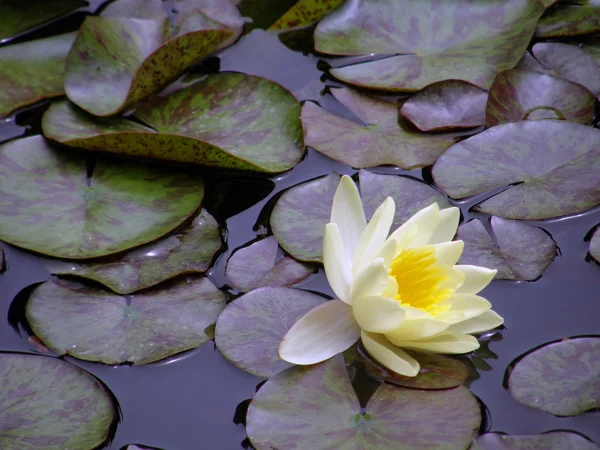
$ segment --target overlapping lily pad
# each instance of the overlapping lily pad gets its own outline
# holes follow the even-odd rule
[[[437,185],[453,198],[461,198],[503,188],[507,189],[475,206],[477,211],[512,219],[542,219],[578,213],[600,203],[600,130],[576,123],[556,120],[529,120],[496,126],[450,147],[439,159],[433,168],[433,177]]]
[[[492,216],[491,223],[496,242],[495,244],[482,223],[477,218],[459,227],[458,238],[464,241],[465,247],[460,259],[460,264],[475,265],[499,270],[495,278],[517,281],[530,281],[538,279],[554,259],[557,253],[557,246],[551,237],[542,229],[521,222],[508,220]]]
[[[278,449],[384,449],[393,448],[399,450],[451,450],[468,447],[481,421],[480,408],[474,396],[464,387],[438,391],[425,391],[402,388],[387,384],[380,385],[363,410],[354,391],[341,356],[313,366],[291,368],[269,379],[254,396],[247,413],[246,428],[250,440],[257,450]]]
[[[345,82],[366,87],[398,91],[416,91],[432,83],[448,79],[466,80],[487,90],[498,72],[513,68],[523,55],[535,30],[538,20],[544,11],[542,3],[536,0],[479,1],[475,3],[470,0],[458,0],[450,2],[440,2],[436,0],[422,0],[417,2],[408,0],[383,0],[375,2],[364,0],[351,0],[325,18],[318,24],[315,34],[315,49],[326,54],[344,55],[395,54],[391,57],[331,70],[332,75]]]
[[[557,416],[573,416],[600,407],[600,338],[595,337],[569,339],[547,345],[532,352],[519,361],[509,375],[508,383],[509,389],[514,398],[525,405],[544,411]]]
[[[535,32],[535,37],[542,38],[584,35],[600,32],[600,0],[561,0],[556,7],[547,11],[540,20]]]
[[[0,357],[0,447],[4,450],[42,450],[89,449],[98,447],[109,438],[111,424],[115,418],[115,408],[108,394],[98,381],[82,370],[70,364],[55,358],[26,354],[2,353]]]
[[[198,209],[203,199],[204,191],[203,180],[197,175],[167,170],[134,162],[100,160],[88,167],[85,156],[52,149],[41,136],[32,136],[12,141],[0,146],[0,239],[17,246],[55,257],[81,259],[108,255],[150,242],[166,234],[181,224]]]
[[[208,76],[201,81],[171,94],[167,97],[157,97],[142,104],[135,113],[136,117],[148,124],[151,128],[123,118],[98,119],[76,108],[68,102],[62,102],[52,105],[43,117],[43,130],[47,137],[67,145],[93,150],[108,151],[138,157],[167,160],[211,166],[267,172],[279,172],[291,169],[304,155],[299,103],[292,94],[272,81],[259,77],[236,73],[221,73]]]
[[[299,0],[296,4],[272,25],[268,30],[282,30],[295,29],[303,27],[307,27],[313,24],[342,4],[344,0]]]
[[[279,344],[286,333],[297,321],[309,311],[325,302],[324,298],[311,293],[295,289],[279,288],[259,288],[229,303],[217,321],[215,333],[215,341],[218,348],[225,357],[236,366],[245,371],[254,375],[264,377],[270,377],[293,365],[280,359],[278,355]]]
[[[538,435],[507,435],[499,433],[487,433],[478,437],[470,450],[578,450],[597,450],[598,448],[594,443],[577,433],[565,431],[555,431]]]
[[[297,261],[289,256],[285,256],[277,261],[278,243],[274,235],[237,250],[229,259],[226,270],[226,275],[235,289],[239,291],[246,292],[262,287],[289,287],[308,277],[314,271],[314,267]]]
[[[412,169],[432,164],[447,148],[455,142],[456,134],[440,134],[432,135],[412,130],[406,122],[399,121],[397,107],[395,103],[373,98],[353,90],[345,89],[332,89],[332,94],[366,124],[362,125],[334,115],[310,102],[305,103],[302,109],[302,121],[305,131],[305,144],[330,157],[356,168],[370,167],[387,164],[396,165],[406,169]]]
[[[188,278],[162,287],[125,297],[102,290],[62,281],[49,281],[39,286],[30,297],[26,307],[26,317],[34,333],[50,349],[60,355],[68,354],[80,359],[102,362],[106,364],[117,364],[121,363],[146,364],[203,345],[211,339],[206,330],[215,321],[225,306],[225,296],[206,278]]]
[[[221,247],[221,240],[218,223],[210,214],[203,210],[201,214],[196,217],[191,224],[176,234],[133,250],[112,261],[83,263],[61,262],[54,260],[50,260],[45,264],[53,274],[62,275],[69,275],[93,280],[103,284],[118,294],[127,294],[151,287],[161,282],[183,274],[197,273],[206,271],[214,257]]]

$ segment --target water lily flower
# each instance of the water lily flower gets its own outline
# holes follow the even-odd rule
[[[403,349],[446,354],[467,353],[479,348],[479,343],[473,335],[501,326],[503,319],[491,309],[490,302],[476,294],[491,282],[497,271],[470,265],[456,265],[464,246],[462,241],[451,241],[456,233],[460,216],[459,209],[454,207],[441,210],[435,203],[419,211],[405,223],[389,235],[395,212],[395,203],[390,196],[378,207],[368,225],[358,190],[350,177],[343,175],[334,198],[330,222],[326,225],[323,244],[323,257],[326,276],[332,289],[338,298],[324,303],[310,311],[291,328],[280,343],[279,356],[288,362],[304,365],[318,363],[346,350],[360,339],[370,355],[386,368],[405,376],[416,376],[420,368],[418,362]]]

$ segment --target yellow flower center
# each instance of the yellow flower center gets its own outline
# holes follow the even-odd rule
[[[435,248],[431,246],[425,246],[417,248],[404,250],[394,259],[391,265],[389,275],[394,277],[398,286],[398,292],[395,299],[403,305],[407,305],[421,310],[435,316],[450,309],[450,306],[442,303],[453,294],[454,290],[447,287],[443,287],[442,283],[450,278],[445,267],[438,263],[435,253]]]

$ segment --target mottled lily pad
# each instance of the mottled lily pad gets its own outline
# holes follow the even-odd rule
[[[542,38],[584,35],[600,32],[600,0],[561,0],[556,7],[548,10],[542,17],[539,22],[535,32],[535,37]]]
[[[8,243],[54,257],[80,259],[102,256],[120,252],[156,240],[181,224],[198,209],[203,199],[204,191],[203,180],[196,175],[166,170],[162,167],[149,166],[135,162],[113,161],[104,160],[96,162],[94,166],[86,166],[86,157],[52,149],[40,135],[26,138],[10,141],[0,147],[0,238]]]
[[[572,450],[598,450],[598,448],[594,443],[582,436],[576,433],[565,431],[555,431],[538,435],[507,435],[499,433],[487,433],[478,437],[470,450]]]
[[[452,450],[468,447],[481,421],[479,405],[473,395],[464,387],[437,391],[424,391],[397,387],[389,384],[383,384],[376,390],[363,410],[353,389],[345,366],[341,357],[336,357],[317,365],[293,367],[269,379],[254,396],[247,413],[246,428],[250,440],[257,450],[278,449],[308,449],[315,450],[334,449],[357,450],[361,449],[432,450]]]
[[[236,73],[222,73],[208,76],[201,81],[171,94],[167,97],[158,97],[141,104],[135,115],[154,129],[123,118],[99,119],[75,108],[71,103],[63,102],[52,105],[43,117],[43,131],[47,137],[67,145],[93,150],[108,151],[131,156],[174,161],[226,168],[251,170],[265,172],[279,172],[291,169],[304,155],[299,102],[286,90],[268,79]]]
[[[0,48],[0,119],[8,116],[17,109],[37,102],[44,99],[64,95],[64,64],[75,37],[75,33],[68,33]],[[0,6],[0,17],[3,17],[1,10],[2,6]]]
[[[513,219],[542,219],[578,213],[600,203],[600,130],[576,123],[556,120],[529,120],[499,125],[452,146],[438,160],[433,169],[433,177],[437,185],[452,198],[461,198],[507,187],[505,190],[476,206],[476,211]]]
[[[293,365],[280,359],[278,355],[279,345],[283,337],[296,322],[309,311],[325,302],[324,298],[311,293],[295,289],[279,288],[259,288],[229,303],[217,321],[215,333],[215,342],[222,355],[239,368],[251,374],[262,377],[270,377]]]
[[[514,67],[523,55],[534,33],[538,20],[544,11],[543,5],[537,0],[518,0],[488,1],[456,0],[449,2],[441,2],[437,0],[383,0],[377,1],[351,0],[318,23],[315,35],[315,48],[320,52],[337,55],[396,54],[390,57],[331,70],[331,74],[343,81],[360,86],[397,91],[416,91],[432,83],[448,79],[465,80],[487,90],[497,73]]]
[[[313,24],[342,4],[344,0],[299,0],[296,4],[272,25],[268,30],[282,30],[295,29],[303,27],[307,27]]]
[[[495,278],[517,281],[530,281],[538,279],[554,259],[557,253],[557,246],[551,237],[542,229],[522,222],[508,220],[492,216],[491,225],[497,245],[493,241],[482,223],[476,219],[460,226],[457,237],[465,242],[464,250],[459,261],[460,264],[480,266],[499,270]]]
[[[588,89],[574,82],[533,71],[523,70],[511,70],[499,73],[490,89],[486,113],[486,126],[491,127],[503,123],[539,118],[540,114],[547,112],[548,118],[556,118],[591,125],[594,115],[595,96]]]
[[[206,329],[214,323],[225,306],[225,295],[206,278],[188,278],[164,287],[125,297],[103,290],[85,287],[77,283],[61,281],[49,281],[39,286],[29,298],[26,308],[26,318],[36,336],[51,350],[60,355],[68,354],[80,359],[111,364],[127,363],[144,364],[156,361],[181,352],[201,346],[211,339]]]
[[[236,251],[229,259],[226,270],[226,275],[235,289],[242,292],[247,292],[262,287],[289,287],[305,279],[314,271],[314,267],[297,261],[289,256],[285,256],[277,261],[278,241],[273,235]]]
[[[600,337],[569,339],[547,345],[532,352],[519,361],[509,375],[508,383],[509,389],[514,398],[525,405],[544,411],[557,416],[573,416],[600,407]]]
[[[346,88],[332,90],[333,95],[365,123],[365,126],[334,115],[310,102],[304,104],[302,110],[302,120],[305,136],[305,144],[333,159],[340,161],[353,167],[360,168],[391,164],[407,169],[423,167],[431,164],[450,146],[455,142],[456,134],[437,134],[433,135],[411,130],[409,125],[398,120],[397,104],[374,98]]]
[[[133,250],[120,256],[115,260],[108,262],[75,263],[52,260],[48,260],[46,267],[55,275],[69,275],[93,280],[103,284],[118,294],[129,294],[155,285],[161,282],[183,274],[199,273],[207,270],[215,255],[221,247],[221,239],[218,224],[214,218],[204,210],[188,226],[176,234]]]
[[[109,438],[110,427],[115,418],[116,409],[109,395],[98,381],[90,375],[73,365],[57,359],[43,356],[25,354],[3,353],[0,357],[0,447],[4,450],[44,450],[89,449],[99,447]]]

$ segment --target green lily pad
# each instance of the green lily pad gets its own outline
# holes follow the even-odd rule
[[[508,220],[497,217],[491,217],[491,225],[497,245],[493,241],[482,223],[476,219],[464,224],[459,227],[457,237],[465,242],[465,246],[459,261],[460,264],[480,266],[499,270],[495,278],[517,281],[532,281],[538,279],[552,262],[557,254],[557,246],[551,237],[542,229],[522,222]]]
[[[556,120],[529,120],[496,126],[452,146],[438,160],[433,169],[433,177],[437,185],[452,198],[461,198],[507,187],[501,192],[476,206],[476,211],[513,219],[542,219],[578,213],[600,203],[600,130],[576,123]]]
[[[204,210],[194,219],[192,223],[178,233],[131,251],[119,256],[116,260],[108,262],[73,263],[59,262],[52,259],[45,264],[54,275],[69,275],[93,280],[103,284],[118,294],[129,294],[155,285],[167,280],[183,274],[200,273],[208,269],[215,255],[221,247],[221,240],[218,222]]]
[[[301,290],[284,288],[270,288],[266,287],[255,290],[229,303],[217,320],[215,334],[215,340],[217,347],[226,359],[239,368],[253,375],[263,377],[270,377],[292,366],[293,365],[280,359],[278,355],[279,345],[283,337],[296,322],[309,311],[325,302],[325,298]]]
[[[165,97],[157,97],[142,104],[135,113],[136,117],[153,127],[153,129],[123,118],[98,119],[77,109],[66,101],[53,104],[44,115],[42,123],[44,134],[49,138],[66,145],[94,150],[107,151],[138,157],[166,160],[220,167],[268,172],[280,172],[290,169],[301,159],[304,153],[299,102],[286,90],[268,79],[236,73],[222,73],[208,76],[201,81]]]
[[[0,446],[3,450],[42,450],[87,449],[99,447],[109,438],[110,427],[115,419],[115,408],[109,395],[98,381],[89,374],[73,365],[55,358],[26,354],[2,353],[0,357]]]
[[[534,35],[539,38],[543,38],[585,35],[600,32],[600,0],[561,0],[556,7],[548,10],[542,17],[539,22]]]
[[[226,275],[235,289],[242,292],[248,292],[261,287],[289,287],[305,279],[314,271],[314,267],[300,262],[290,257],[285,256],[277,261],[278,241],[273,235],[238,250],[229,258],[226,269]]]
[[[326,54],[345,55],[396,54],[394,56],[331,70],[331,74],[340,80],[359,86],[396,91],[416,91],[432,83],[449,79],[465,80],[487,90],[497,73],[514,67],[525,52],[535,30],[538,20],[544,11],[543,5],[537,0],[478,1],[462,0],[441,3],[436,0],[384,0],[378,1],[357,0],[348,2],[318,23],[315,34],[315,49]]]
[[[63,281],[49,281],[39,286],[32,294],[26,306],[26,318],[36,336],[51,350],[59,355],[70,355],[80,359],[108,364],[130,363],[135,364],[147,364],[202,345],[211,339],[206,330],[214,323],[225,306],[225,295],[206,278],[195,278],[182,279],[169,285],[125,297],[106,291]]]
[[[472,84],[458,80],[446,80],[427,86],[407,100],[400,109],[400,113],[421,131],[437,131],[452,128],[471,128],[480,126],[485,124],[485,110],[488,95],[486,91]]]
[[[514,398],[525,405],[544,411],[557,416],[571,416],[580,414],[586,411],[600,407],[600,337],[569,339],[549,344],[530,353],[520,360],[509,375],[508,384],[509,389]]]
[[[0,119],[7,117],[19,108],[32,104],[44,99],[64,95],[64,64],[75,37],[76,33],[69,33],[7,46],[0,48]],[[3,17],[0,6],[0,17]]]
[[[523,70],[511,70],[499,73],[490,89],[486,113],[486,126],[491,127],[499,124],[537,118],[541,112],[550,111],[550,118],[563,119],[588,125],[592,123],[594,115],[595,96],[586,88],[576,83],[560,78],[533,71]]]
[[[365,126],[334,115],[310,102],[306,102],[302,108],[302,122],[305,132],[305,144],[333,159],[340,161],[353,167],[362,168],[389,164],[408,169],[423,167],[431,164],[450,146],[455,142],[456,134],[437,134],[433,135],[411,130],[408,124],[398,120],[398,110],[396,104],[384,100],[376,99],[349,89],[332,89],[332,94],[363,121]]]
[[[345,0],[299,0],[296,4],[272,25],[268,30],[282,30],[295,29],[303,27],[307,27],[313,24],[342,4]]]
[[[507,435],[499,433],[487,433],[478,437],[470,450],[577,450],[597,450],[598,448],[594,443],[577,433],[565,431],[554,431],[538,435],[527,435],[521,436]]]
[[[215,9],[214,0],[190,1],[177,0],[174,5],[178,13],[173,29],[169,31],[170,21],[160,0],[120,0],[112,4],[98,17],[87,17],[80,29],[66,62],[65,90],[71,101],[91,113],[100,116],[112,115],[160,90],[199,60],[231,43],[241,32],[243,21],[236,7],[227,1],[221,2],[225,19],[211,14]]]
[[[0,147],[0,239],[17,246],[58,258],[82,259],[113,254],[150,242],[166,234],[181,224],[199,208],[204,196],[204,181],[196,175],[166,170],[162,167],[155,167],[133,162],[100,160],[93,167],[86,167],[85,155],[70,154],[51,148],[40,135],[7,142]]]
[[[600,228],[599,228],[594,231],[594,232],[590,240],[589,248],[589,252],[592,257],[596,262],[600,263]]]
[[[376,390],[363,410],[350,382],[346,368],[340,356],[313,366],[293,367],[269,379],[254,396],[247,413],[246,428],[250,441],[257,450],[276,449],[309,449],[380,450],[393,448],[399,450],[452,450],[468,447],[481,421],[480,408],[474,396],[464,387],[438,391],[425,391],[396,387],[385,383]]]

